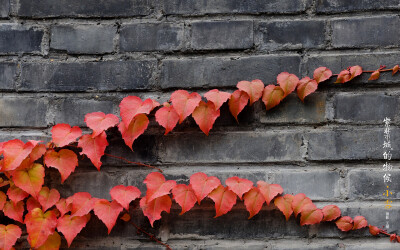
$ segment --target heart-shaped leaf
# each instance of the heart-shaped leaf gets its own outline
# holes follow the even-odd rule
[[[283,196],[279,196],[274,199],[274,203],[277,208],[283,213],[286,219],[287,222],[293,212],[292,207],[292,202],[294,198],[294,196],[290,194],[286,194]]]
[[[236,177],[231,177],[227,179],[226,178],[225,184],[227,185],[228,189],[235,193],[241,200],[243,195],[243,194],[249,191],[253,186],[253,182],[249,180],[241,178],[234,176]]]
[[[281,72],[277,77],[277,82],[278,84],[282,89],[284,93],[284,97],[285,97],[295,90],[299,81],[299,79],[296,75],[292,74],[290,74],[287,72]]]
[[[214,103],[216,109],[218,110],[231,96],[231,94],[227,92],[220,91],[217,89],[213,89],[204,94],[204,97],[210,102]]]
[[[248,218],[249,219],[258,214],[262,207],[265,201],[264,196],[262,195],[257,187],[252,187],[251,190],[244,194],[244,198],[243,196],[245,206],[247,210],[250,214]]]
[[[102,164],[101,159],[101,158],[104,154],[105,150],[108,145],[107,139],[106,137],[106,133],[103,131],[101,134],[93,138],[91,135],[85,135],[81,137],[78,143],[78,147],[81,147],[82,149],[81,155],[86,155],[91,161],[96,168],[100,171],[100,168]]]
[[[269,86],[266,86],[263,92],[262,100],[266,107],[266,110],[269,110],[278,105],[284,97],[285,97],[284,92],[280,86],[271,85],[267,85]]]
[[[193,112],[200,102],[201,100],[201,96],[197,93],[193,93],[189,94],[187,91],[183,90],[177,90],[171,94],[171,98],[170,99],[172,103],[174,108],[179,116],[179,123],[181,124],[185,118],[189,116]]]
[[[76,141],[76,138],[80,137],[82,134],[82,132],[80,128],[76,126],[72,127],[68,124],[58,124],[54,126],[53,126],[52,130],[51,130],[53,142],[57,147],[62,147]]]
[[[67,241],[69,247],[74,239],[77,235],[86,225],[90,217],[91,216],[78,216],[64,215],[58,219],[57,226],[57,230],[62,233]]]
[[[116,126],[119,122],[119,118],[116,116],[112,114],[107,114],[107,115],[102,112],[92,112],[94,113],[89,113],[85,115],[85,119],[84,120],[88,127],[92,129],[93,130],[92,137],[96,137],[104,131],[111,127],[112,127]]]
[[[352,218],[348,216],[343,216],[345,217],[342,217],[335,222],[337,226],[340,230],[345,232],[348,231],[352,230],[353,226],[353,220]]]
[[[266,182],[262,181],[258,181],[257,183],[257,187],[258,187],[260,192],[264,197],[265,200],[267,204],[268,206],[272,200],[273,199],[278,195],[283,193],[283,188],[278,184],[270,184]]]
[[[152,227],[153,227],[153,223],[157,220],[161,219],[161,212],[165,211],[165,212],[169,213],[172,203],[171,199],[168,194],[160,197],[156,198],[149,202],[147,202],[147,196],[142,198],[140,201],[140,206],[142,210],[144,215],[148,218],[150,222]]]
[[[167,135],[175,127],[179,120],[179,116],[178,114],[173,107],[174,106],[168,105],[170,106],[165,106],[161,108],[156,112],[155,116],[156,120],[159,124],[165,128],[165,134],[163,135]]]
[[[22,231],[18,226],[11,224],[7,225],[0,225],[0,249],[6,250],[10,250],[15,244],[17,240],[17,239],[21,237]]]
[[[148,117],[144,114],[139,114],[135,116],[127,128],[123,121],[121,122],[118,127],[121,133],[126,145],[132,150],[132,145],[135,140],[147,129],[149,122],[149,121]]]
[[[250,82],[248,81],[241,81],[237,84],[237,88],[242,91],[246,92],[250,98],[250,106],[254,104],[253,103],[261,98],[263,94],[264,86],[263,82],[260,80],[257,79]]]
[[[105,224],[108,229],[108,233],[109,235],[116,222],[120,213],[123,209],[123,207],[116,201],[114,201],[110,202],[104,199],[97,199],[94,205],[94,209],[93,209],[96,216]]]
[[[328,80],[332,75],[332,71],[329,69],[325,67],[318,67],[314,72],[313,77],[315,81],[319,84],[321,82]]]
[[[326,205],[322,210],[322,211],[324,215],[323,221],[332,221],[336,219],[341,216],[341,210],[335,205]]]
[[[231,210],[232,208],[236,203],[237,197],[235,193],[231,191],[226,187],[219,185],[218,187],[211,192],[208,196],[210,198],[214,201],[215,205],[216,214],[214,218],[218,217],[225,214]]]
[[[176,186],[176,181],[172,180],[170,180],[166,181],[164,176],[161,173],[157,172],[152,172],[145,178],[144,183],[145,183],[147,187],[146,200],[147,203],[151,202],[153,199],[169,194],[172,188]]]
[[[195,193],[197,198],[198,204],[206,197],[207,197],[209,193],[210,193],[220,185],[221,185],[221,183],[219,179],[213,176],[207,176],[205,173],[199,172],[194,174],[190,177],[190,184]]]
[[[305,77],[299,81],[299,83],[297,87],[297,93],[300,99],[304,102],[304,98],[310,94],[315,92],[316,91],[318,87],[318,83],[314,80],[310,79],[309,77]]]
[[[215,121],[220,115],[220,111],[219,109],[217,110],[212,102],[208,102],[206,103],[202,101],[200,101],[199,105],[196,107],[192,114],[192,116],[197,124],[203,132],[208,136],[209,132],[212,128]]]
[[[234,117],[238,123],[238,118],[237,118],[240,112],[244,109],[248,102],[250,98],[248,94],[246,92],[239,90],[237,90],[233,92],[229,100],[229,108],[231,113]]]
[[[129,211],[129,206],[130,202],[140,197],[141,193],[139,189],[133,186],[129,186],[119,185],[114,187],[113,187],[110,192],[112,199],[117,201],[123,207],[128,211]]]
[[[186,212],[190,210],[193,207],[197,200],[194,190],[191,187],[191,185],[180,184],[175,186],[172,190],[173,197],[177,203],[181,206],[182,210],[180,214],[181,215]]]
[[[60,172],[61,176],[61,183],[63,183],[70,175],[75,169],[77,165],[78,167],[78,160],[77,156],[73,151],[66,149],[62,149],[58,152],[54,151],[56,150],[51,150],[47,151],[44,158],[44,162],[48,167],[52,167],[57,169]]]

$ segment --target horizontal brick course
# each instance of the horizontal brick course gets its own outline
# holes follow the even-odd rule
[[[10,9],[10,0],[0,0],[0,18],[8,17]]]
[[[0,118],[0,127],[46,127],[47,125],[46,117],[48,104],[48,100],[41,98],[14,97],[13,97],[0,97]]]
[[[346,12],[361,11],[384,10],[395,10],[400,9],[399,0],[359,0],[355,1],[341,0],[321,0],[317,2],[316,9],[317,13],[337,13]]]
[[[15,83],[17,71],[17,64],[15,63],[4,62],[0,63],[0,89],[3,90],[14,90],[15,88]]]
[[[16,24],[0,24],[0,54],[15,53],[24,53],[41,52],[41,44],[44,33],[43,29],[28,27]]]

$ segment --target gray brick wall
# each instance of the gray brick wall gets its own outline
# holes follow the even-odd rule
[[[283,71],[309,77],[317,67],[325,66],[337,73],[353,64],[373,71],[383,64],[389,67],[400,63],[400,42],[399,0],[270,0],[264,1],[218,0],[0,0],[0,141],[15,138],[49,140],[51,126],[57,123],[68,123],[85,128],[84,114],[96,111],[119,114],[118,103],[127,95],[156,98],[161,103],[167,100],[173,91],[180,88],[203,93],[214,87],[232,92],[238,81],[260,79],[266,84],[275,83],[277,74]],[[201,133],[191,117],[165,137],[151,114],[150,129],[133,144],[134,153],[125,145],[117,129],[108,131],[109,146],[105,152],[135,161],[152,164],[162,168],[168,178],[187,183],[190,174],[201,171],[219,177],[222,181],[235,175],[255,181],[261,180],[281,184],[287,193],[305,193],[321,207],[328,204],[337,204],[345,215],[363,215],[372,224],[382,226],[385,222],[382,173],[383,117],[392,118],[393,169],[391,189],[394,193],[389,232],[399,232],[400,185],[398,181],[400,152],[399,75],[392,77],[390,73],[372,82],[364,75],[347,84],[334,84],[332,80],[320,84],[318,92],[311,95],[303,103],[292,93],[277,107],[267,112],[261,102],[246,108],[239,116],[239,125],[232,117],[226,104],[222,106],[221,115],[208,137]],[[288,221],[276,209],[264,207],[260,214],[249,220],[243,204],[239,202],[229,214],[215,219],[212,201],[206,201],[181,217],[179,205],[173,205],[171,214],[167,214],[151,228],[147,220],[139,210],[131,211],[135,222],[177,249],[394,249],[387,239],[369,237],[368,229],[343,234],[331,223],[303,227],[293,218]],[[59,173],[49,170],[52,185],[60,189],[63,196],[86,190],[98,198],[110,198],[109,191],[115,184],[136,185],[144,192],[143,178],[151,171],[104,156],[102,169],[100,173],[86,160],[61,186]],[[135,228],[119,222],[108,238],[105,226],[93,215],[92,220],[71,247],[84,249],[163,249],[137,233]]]

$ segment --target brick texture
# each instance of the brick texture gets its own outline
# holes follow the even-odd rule
[[[44,32],[38,28],[27,27],[19,25],[13,24],[0,24],[0,53],[20,53],[27,52],[25,53],[34,52],[41,52],[41,45]]]
[[[9,0],[1,0],[0,3],[0,17],[3,18],[8,17],[10,9],[10,4]]]

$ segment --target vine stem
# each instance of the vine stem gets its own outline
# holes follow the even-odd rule
[[[382,66],[377,70],[363,70],[362,73],[372,73],[376,71],[383,72],[393,71],[393,68],[389,69],[383,69],[387,66]],[[331,76],[337,76],[340,74],[334,74]]]
[[[142,163],[138,162],[129,161],[128,159],[118,156],[116,156],[106,153],[104,153],[104,155],[114,158],[122,160],[128,163],[146,167],[158,170],[159,172],[163,173],[163,171],[159,168],[157,168],[157,167]]]

